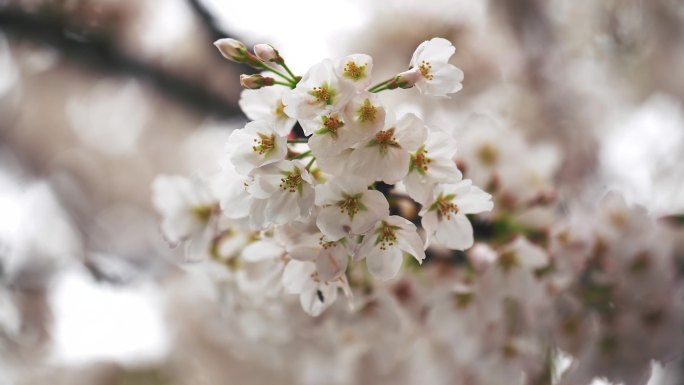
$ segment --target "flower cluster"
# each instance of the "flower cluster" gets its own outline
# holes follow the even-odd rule
[[[339,287],[348,293],[346,272],[349,264],[365,260],[369,272],[377,279],[385,280],[397,276],[407,254],[420,263],[425,259],[425,249],[434,242],[453,250],[465,250],[473,245],[473,229],[467,215],[490,211],[493,206],[490,195],[463,177],[455,163],[456,147],[453,137],[437,127],[428,127],[420,117],[411,113],[399,116],[382,104],[380,91],[416,87],[422,94],[443,97],[461,89],[462,71],[447,62],[456,50],[448,40],[436,38],[419,45],[410,61],[408,70],[372,86],[373,58],[364,54],[352,54],[336,61],[326,59],[310,68],[302,77],[293,74],[278,51],[268,44],[257,44],[251,54],[241,42],[231,39],[218,40],[215,44],[224,57],[263,70],[261,74],[240,76],[244,89],[239,104],[251,121],[228,137],[223,173],[210,183],[213,187],[192,186],[192,182],[174,177],[162,177],[155,182],[155,203],[165,217],[163,229],[170,242],[186,242],[195,254],[187,257],[195,258],[205,255],[220,257],[224,235],[237,228],[249,233],[253,241],[243,253],[249,259],[257,255],[282,267],[282,289],[300,296],[302,306],[309,314],[318,315],[335,300]],[[405,201],[421,207],[420,218],[400,216],[398,201]]]
[[[416,114],[397,115],[381,98],[382,91],[415,86],[421,94],[443,96],[460,88],[461,73],[447,62],[454,48],[443,39],[432,39],[418,47],[407,71],[371,86],[372,58],[359,54],[317,64],[301,77],[292,74],[277,50],[259,44],[252,54],[237,42],[219,42],[218,46],[241,47],[235,52],[223,52],[225,56],[264,70],[260,75],[243,76],[240,106],[253,121],[230,134],[221,173],[208,180],[163,175],[154,183],[155,203],[164,216],[162,228],[170,243],[184,243],[187,259],[209,258],[214,261],[204,265],[229,316],[217,321],[228,326],[230,339],[240,347],[238,353],[256,361],[268,351],[269,357],[281,357],[284,350],[299,358],[262,363],[300,383],[324,382],[334,372],[334,383],[357,383],[369,372],[373,383],[412,383],[424,381],[447,384],[498,384],[517,379],[530,384],[552,383],[587,384],[596,376],[623,383],[643,383],[653,359],[663,362],[677,354],[684,338],[679,327],[684,321],[681,238],[638,206],[629,206],[618,194],[609,194],[592,210],[564,206],[555,182],[561,158],[558,148],[542,142],[532,143],[497,114],[472,114],[453,132],[428,125]],[[384,282],[420,264],[429,254],[432,263],[397,280]],[[355,312],[335,301],[343,293]],[[258,340],[261,350],[244,353]],[[299,308],[320,319],[304,318]],[[482,230],[474,240],[474,221]]]

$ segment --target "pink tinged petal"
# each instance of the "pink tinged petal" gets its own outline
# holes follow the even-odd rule
[[[249,222],[251,229],[255,230],[259,230],[267,227],[271,223],[267,220],[266,209],[268,204],[268,200],[264,199],[254,199],[250,208]]]
[[[425,249],[430,243],[432,238],[435,234],[439,223],[436,211],[426,211],[427,207],[424,206],[424,210],[421,213],[422,217],[421,221],[421,225],[426,232]]]
[[[342,245],[336,245],[328,248],[323,248],[318,256],[316,262],[316,266],[320,279],[324,281],[331,281],[336,279],[342,275],[346,270],[348,262],[349,256],[344,246]]]
[[[408,174],[410,163],[410,154],[403,149],[391,148],[387,152],[383,159],[382,164],[384,169],[380,171],[378,179],[388,184],[395,184]]]
[[[405,252],[411,255],[420,263],[426,258],[423,241],[417,232],[414,225],[414,230],[398,230],[397,233],[398,243],[398,247]]]
[[[340,153],[347,148],[347,144],[342,141],[338,138],[336,138],[330,134],[326,133],[327,134],[315,134],[309,138],[308,144],[313,154],[317,157],[329,157]]]
[[[356,176],[342,176],[331,181],[338,186],[340,190],[350,195],[361,193],[367,191],[368,186],[363,178]]]
[[[456,196],[463,196],[469,193],[472,187],[472,180],[468,179],[464,179],[454,184],[441,184],[437,190],[436,188],[435,195],[436,196],[440,193],[447,195],[452,194]]]
[[[261,241],[256,241],[246,246],[241,253],[241,258],[247,262],[258,262],[275,259],[281,257],[285,251],[281,245],[271,240],[263,240]]]
[[[362,196],[361,201],[365,207],[365,210],[361,210],[354,217],[351,224],[351,233],[355,235],[363,234],[371,229],[377,222],[381,218],[386,218],[389,214],[389,205],[384,195],[378,191],[372,190],[367,190]]]
[[[331,240],[338,240],[347,235],[352,228],[351,220],[345,213],[341,213],[339,208],[336,206],[331,206],[329,207],[325,207],[321,209],[316,219],[316,224],[322,233]]]
[[[229,218],[234,219],[243,218],[249,215],[252,201],[252,197],[245,190],[240,188],[236,188],[233,194],[226,196],[220,203],[222,214]]]
[[[418,66],[422,60],[429,61],[430,63],[439,62],[446,63],[455,52],[455,48],[450,41],[443,38],[434,38],[420,44],[417,48],[411,60],[411,66]]]
[[[382,250],[378,247],[374,247],[370,253],[366,256],[366,264],[369,271],[375,278],[382,280],[390,279],[396,276],[400,270],[403,259],[401,250],[396,247],[390,247],[385,250]]]
[[[286,247],[289,256],[294,259],[302,261],[307,260],[312,260],[316,258],[320,252],[321,248],[320,242],[321,234],[307,234],[304,238],[293,244]]]
[[[342,196],[342,192],[338,185],[329,181],[323,184],[315,186],[316,197],[315,202],[316,205],[321,206],[336,203]]]
[[[336,155],[332,156],[324,156],[315,154],[317,158],[316,162],[322,171],[333,175],[338,177],[343,175],[348,174],[348,160],[353,151],[352,149],[347,149]]]
[[[161,226],[165,239],[172,244],[180,242],[190,237],[199,225],[189,212],[188,214],[174,214],[163,219]]]
[[[253,181],[247,186],[247,192],[255,198],[260,199],[267,199],[277,191],[282,176],[275,173],[278,170],[271,169],[271,173],[268,174],[264,173],[253,173],[250,175],[254,175]],[[262,170],[262,168],[254,170],[257,171]]]
[[[375,181],[383,181],[389,184],[395,184],[407,174],[410,162],[410,154],[401,148],[388,147],[386,150],[382,150],[380,146],[364,146],[353,151],[349,158],[349,168],[354,171],[355,175],[359,175],[363,179],[367,185]]]
[[[372,252],[375,247],[375,242],[378,236],[374,232],[378,227],[377,225],[372,231],[366,234],[361,244],[353,254],[353,260],[357,261],[361,260],[365,258]]]
[[[333,283],[328,283],[322,282],[311,290],[302,291],[300,298],[300,303],[304,311],[311,316],[315,317],[319,315],[331,305],[334,303],[337,297],[337,285]]]
[[[408,174],[404,179],[404,184],[409,195],[413,200],[423,205],[427,204],[427,200],[431,198],[433,189],[436,183],[429,178],[422,175],[415,171]]]
[[[545,251],[540,247],[530,242],[525,237],[518,237],[514,242],[507,247],[504,251],[511,251],[515,253],[521,264],[523,266],[527,268],[534,269],[540,268],[546,266],[549,262],[549,258]]]
[[[471,224],[466,216],[462,214],[452,214],[449,219],[445,218],[438,224],[436,231],[435,236],[446,248],[457,250],[464,250],[471,247],[474,242],[473,233],[473,229]]]
[[[429,151],[430,157],[447,159],[452,160],[456,156],[457,150],[457,143],[452,136],[440,129],[432,127],[429,131],[428,137],[426,143],[426,147]]]
[[[409,113],[398,120],[395,126],[395,136],[398,142],[404,150],[412,152],[418,149],[421,145],[425,144],[427,137],[427,129],[423,121],[413,113]]]
[[[207,225],[202,232],[190,238],[184,245],[184,252],[186,260],[191,261],[198,261],[209,257],[209,251],[214,235],[214,229],[208,226]]]
[[[436,181],[447,183],[456,183],[462,180],[463,176],[461,172],[457,167],[454,161],[450,159],[440,159],[438,158],[433,160],[429,166],[428,174],[430,178]]]
[[[423,94],[434,96],[446,96],[449,94],[454,93],[462,89],[462,85],[461,83],[464,77],[463,72],[458,68],[452,65],[448,64],[435,63],[430,71],[433,78],[418,82],[416,85]]]
[[[301,212],[298,202],[298,193],[296,192],[283,191],[273,195],[269,200],[267,210],[267,214],[271,223],[281,225],[285,224],[293,220],[301,218],[300,212]]]
[[[283,273],[282,282],[285,291],[291,294],[299,294],[307,285],[310,285],[311,279],[311,275],[317,270],[313,262],[305,262],[294,260],[292,260],[287,263]]]
[[[308,218],[311,214],[314,205],[315,195],[314,188],[307,184],[304,188],[302,193],[298,199],[297,202],[299,206],[300,214],[300,218],[304,219]]]
[[[479,188],[471,185],[470,191],[464,195],[457,195],[453,202],[459,207],[459,212],[466,214],[474,214],[491,211],[493,207],[493,203],[491,200],[492,196]]]

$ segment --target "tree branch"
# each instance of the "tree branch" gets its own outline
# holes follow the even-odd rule
[[[112,37],[100,31],[75,27],[65,17],[60,16],[29,13],[12,7],[0,8],[0,30],[18,39],[27,39],[52,46],[64,53],[65,57],[79,64],[85,64],[90,68],[111,74],[122,74],[136,77],[146,81],[168,97],[199,112],[213,115],[218,118],[231,118],[243,116],[236,103],[198,84],[193,80],[164,70],[134,57],[120,50]]]

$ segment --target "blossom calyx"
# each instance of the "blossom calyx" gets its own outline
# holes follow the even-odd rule
[[[263,76],[259,74],[254,74],[250,75],[242,74],[240,77],[240,82],[241,86],[247,89],[257,89],[261,88],[265,86],[270,86],[274,84],[274,79],[270,77]]]
[[[284,63],[284,59],[280,56],[278,51],[275,48],[268,44],[256,44],[254,47],[254,53],[261,61],[266,62],[271,62],[282,65]]]
[[[388,89],[400,88],[405,89],[411,88],[421,79],[422,75],[419,68],[414,67],[406,71],[399,73],[388,85]]]

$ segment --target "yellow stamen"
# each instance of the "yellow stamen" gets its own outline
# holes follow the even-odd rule
[[[423,61],[422,61],[419,66],[420,71],[423,77],[427,79],[427,80],[431,80],[433,79],[433,75],[429,73],[432,68],[432,66],[429,62]]]

